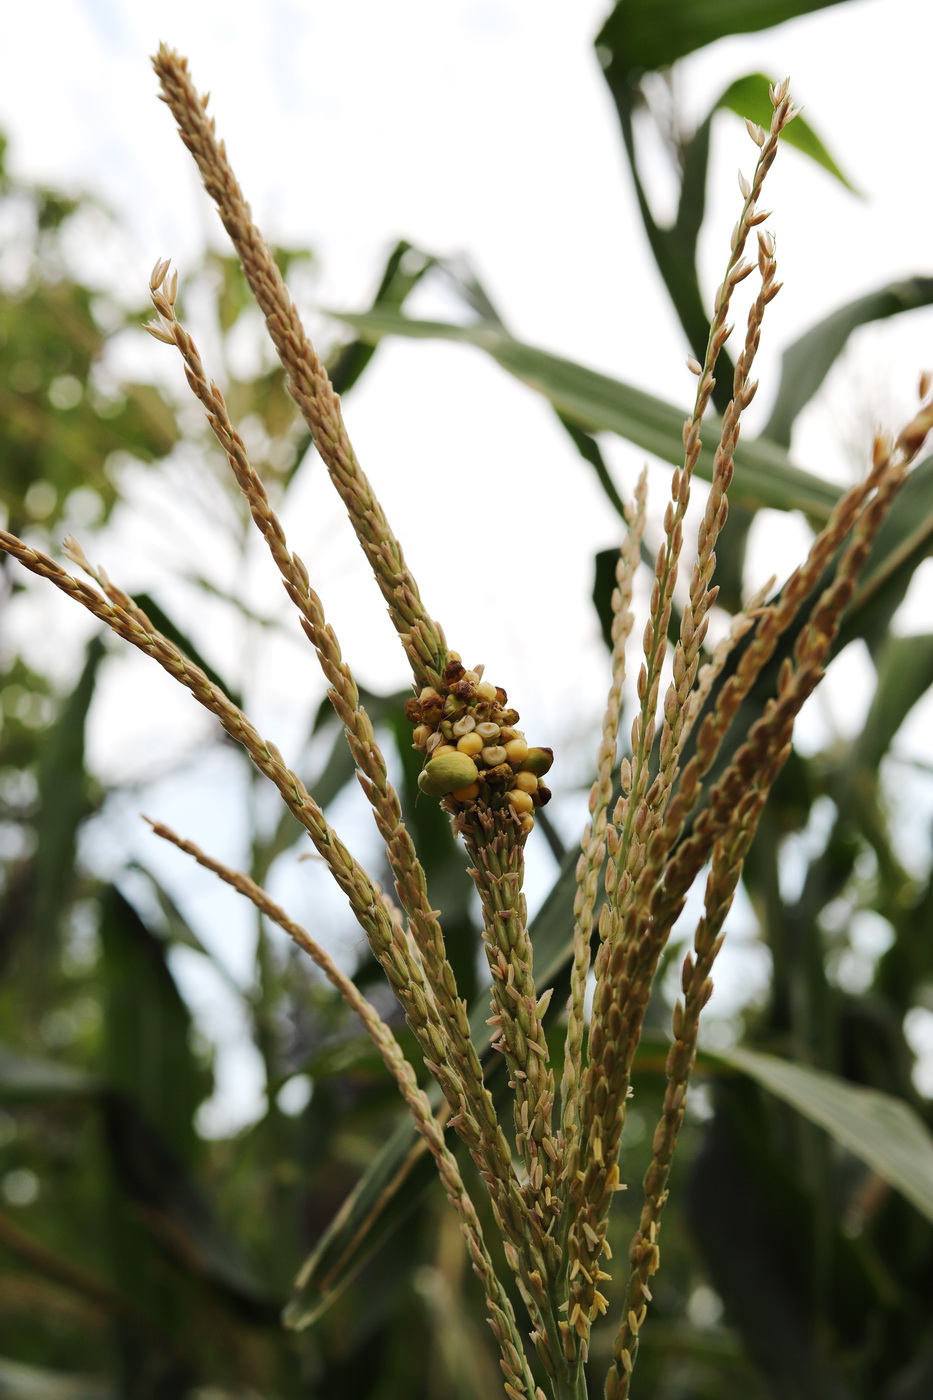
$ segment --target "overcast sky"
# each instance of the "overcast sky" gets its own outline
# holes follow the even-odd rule
[[[131,229],[125,257],[97,273],[139,299],[156,257],[174,257],[184,280],[206,238],[223,247],[219,226],[157,91],[148,58],[162,39],[187,55],[267,239],[313,249],[320,263],[320,305],[358,309],[372,293],[387,251],[401,235],[435,252],[468,254],[514,333],[687,406],[694,386],[684,367],[685,345],[647,251],[624,166],[618,127],[591,43],[610,7],[592,0],[425,0],[389,5],[382,0],[274,0],[232,7],[228,1],[39,0],[5,7],[0,115],[15,173],[58,186],[98,191]],[[407,342],[387,346],[345,406],[351,434],[432,608],[469,662],[483,661],[524,713],[532,740],[559,745],[595,726],[606,672],[589,601],[593,552],[617,541],[618,524],[541,400],[468,348]],[[792,91],[864,198],[858,200],[792,150],[781,152],[767,191],[785,288],[769,312],[761,358],[762,399],[751,427],[768,411],[779,350],[820,315],[891,278],[930,270],[929,57],[933,49],[933,10],[925,0],[851,0],[775,30],[714,45],[683,64],[680,85],[686,116],[699,120],[729,81],[751,70],[792,77]],[[793,448],[800,465],[841,479],[851,472],[850,446],[879,413],[903,416],[912,405],[918,369],[933,364],[933,317],[925,311],[864,331],[802,425]],[[360,681],[383,692],[406,683],[404,665],[322,472],[293,506],[289,524]],[[739,202],[735,169],[752,170],[754,152],[740,121],[717,118],[704,263],[707,295],[719,280]],[[464,498],[521,521],[540,564],[508,582],[493,557],[459,557],[446,522]],[[91,744],[100,764],[131,763],[154,726],[194,723],[159,687],[118,726],[120,685],[149,679],[142,661],[114,679],[114,711],[98,717]],[[127,587],[157,587],[165,549],[161,503],[139,482],[133,532],[108,542],[107,566]],[[758,579],[786,571],[806,537],[802,529],[776,536],[763,520],[752,564]],[[623,491],[635,480],[642,454],[617,441],[606,447]],[[851,669],[848,712],[833,716],[842,728],[857,726],[863,706],[851,702],[866,674],[858,657],[841,658]],[[289,734],[282,698],[266,692],[255,703]],[[168,351],[141,339],[133,354],[164,367]],[[310,668],[288,653],[299,686],[315,687]],[[661,163],[654,176],[660,210],[669,191]],[[929,612],[929,591],[914,594],[913,617]],[[652,487],[659,514],[667,482],[659,471]],[[256,584],[271,610],[278,584]]]

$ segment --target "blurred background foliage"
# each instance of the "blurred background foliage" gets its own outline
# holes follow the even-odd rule
[[[0,718],[0,1396],[130,1400],[332,1397],[478,1400],[499,1393],[500,1380],[456,1225],[402,1116],[393,1085],[342,1007],[276,934],[257,922],[255,968],[238,982],[216,961],[156,867],[101,871],[82,836],[126,795],[87,770],[83,740],[110,642],[93,635],[72,688],[29,664],[16,627],[4,625]],[[638,1393],[646,1399],[921,1400],[933,1391],[933,1186],[930,1099],[918,1091],[909,1031],[933,1016],[933,890],[929,833],[912,830],[913,859],[902,858],[891,749],[908,714],[933,685],[933,635],[900,636],[890,625],[933,535],[933,459],[922,461],[890,517],[839,642],[866,645],[878,683],[862,734],[792,758],[772,798],[745,873],[744,889],[773,969],[766,997],[741,1015],[742,1052],[704,1051],[676,1166],[653,1309],[639,1355]],[[0,165],[0,499],[9,529],[56,542],[68,529],[99,528],[119,506],[122,465],[131,459],[158,476],[191,421],[167,390],[114,373],[107,341],[145,317],[82,282],[69,252],[83,225],[107,226],[95,204],[13,181]],[[681,126],[669,67],[705,43],[821,8],[800,0],[629,0],[613,10],[596,41],[651,252],[693,353],[702,360],[707,321],[697,268],[712,120],[719,108],[762,119],[768,82],[761,74],[727,75],[721,98],[695,130]],[[676,407],[514,339],[471,269],[400,242],[390,253],[374,301],[329,366],[339,392],[350,392],[386,334],[468,339],[553,402],[556,430],[568,433],[604,488],[608,514],[623,508],[597,434],[615,431],[665,463],[679,460],[681,413]],[[720,552],[721,603],[739,607],[749,526],[762,506],[824,519],[839,488],[798,468],[792,457],[794,423],[859,325],[931,302],[933,280],[918,274],[844,306],[787,349],[772,417],[737,460],[736,502]],[[398,750],[404,804],[477,1026],[484,1026],[486,1001],[462,855],[435,805],[413,802],[417,770],[398,696],[366,696],[367,709]],[[237,1003],[263,1066],[262,1114],[232,1137],[203,1131],[216,1055],[176,977],[179,950],[210,963]],[[256,462],[280,505],[316,462],[273,365],[237,378],[226,354],[224,388],[235,419],[250,422]],[[623,1261],[663,1086],[666,1029],[676,976],[660,976],[642,1048],[621,1166],[634,1198],[618,1210],[612,1243]],[[546,834],[561,872],[534,923],[540,985],[556,985],[551,1041],[559,1051],[575,860],[552,827]],[[236,262],[211,251],[187,292],[212,301],[221,353],[254,314]],[[310,717],[302,774],[320,802],[333,803],[353,779],[352,764],[326,706]],[[658,222],[646,193],[640,143],[649,125],[661,136],[681,188],[675,222]],[[273,823],[249,796],[251,873],[262,883],[279,858],[296,859],[299,829],[289,816]],[[415,322],[404,315],[407,296],[423,278],[441,278],[463,299],[468,325]],[[207,669],[212,668],[167,597],[145,596],[142,606]],[[815,129],[799,120],[793,140],[833,178],[849,183]],[[6,619],[14,618],[30,583],[4,560],[0,591]],[[874,1098],[846,1099],[852,1084],[889,1093],[912,1109],[909,1132]],[[594,603],[605,625],[613,559],[594,560]],[[412,1049],[367,959],[356,973]],[[592,1394],[600,1394],[610,1336],[594,1335]],[[772,1055],[826,1073],[782,1084]],[[257,623],[242,599],[225,598],[233,630]],[[232,503],[222,525],[242,549],[244,513]],[[281,249],[280,265],[294,277],[309,255]],[[748,722],[765,702],[767,680],[746,703]],[[719,374],[718,408],[728,399],[729,372]]]

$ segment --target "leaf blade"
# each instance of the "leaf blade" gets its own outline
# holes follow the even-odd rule
[[[820,1127],[907,1198],[925,1217],[933,1221],[933,1137],[915,1110],[903,1100],[860,1085],[853,1084],[815,1068],[792,1063],[764,1053],[738,1047],[717,1057],[756,1081]]]
[[[442,322],[414,320],[399,314],[381,313],[333,313],[366,336],[400,335],[418,339],[441,339],[473,346],[486,352],[513,376],[548,399],[559,414],[588,432],[611,431],[674,466],[682,463],[684,411],[654,395],[582,365],[512,338],[499,328],[487,324],[460,326]],[[736,453],[732,498],[753,508],[800,509],[816,520],[825,520],[840,492],[837,486],[796,466],[781,446],[761,438],[740,443]],[[714,454],[711,444],[718,435],[716,420],[710,415],[706,439],[697,468],[698,476],[711,480]]]

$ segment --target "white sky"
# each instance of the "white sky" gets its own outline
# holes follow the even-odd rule
[[[141,297],[156,257],[173,256],[184,280],[206,238],[223,247],[219,225],[156,90],[148,59],[161,39],[187,54],[261,227],[271,241],[313,248],[320,262],[319,305],[356,309],[368,301],[389,248],[400,235],[439,253],[467,252],[514,333],[686,405],[693,392],[682,337],[648,254],[624,165],[616,119],[591,46],[609,6],[592,0],[421,0],[389,6],[382,0],[134,3],[104,0],[42,0],[5,7],[0,114],[15,172],[53,185],[97,190],[132,230],[125,261],[100,270],[128,296]],[[593,552],[616,542],[619,525],[543,402],[473,351],[458,346],[389,344],[345,405],[352,438],[408,554],[426,601],[469,662],[483,661],[522,711],[532,740],[561,746],[596,726],[606,672],[589,598]],[[933,9],[923,0],[851,0],[776,30],[714,45],[682,66],[685,111],[699,119],[730,80],[752,70],[792,78],[794,95],[865,198],[859,201],[791,149],[781,153],[767,189],[785,287],[766,320],[757,424],[769,406],[780,349],[822,314],[891,278],[929,270],[929,56],[933,48]],[[850,472],[849,444],[885,412],[901,419],[912,405],[918,369],[933,364],[933,315],[923,311],[864,331],[804,422],[794,449],[800,465],[838,477]],[[314,472],[288,515],[293,544],[305,558],[360,681],[382,691],[405,684],[404,664],[322,470]],[[208,732],[141,661],[112,669],[90,739],[100,769],[151,773],[182,731],[189,744]],[[197,549],[197,532],[142,478],[129,511],[95,552],[125,587],[159,587],[167,561],[184,557],[169,528]],[[723,115],[716,124],[704,265],[708,295],[717,284],[739,202],[734,171],[752,168],[754,151],[739,121]],[[319,694],[308,660],[286,645],[253,688],[253,709],[285,747],[306,720],[293,698]],[[212,817],[209,778],[196,805],[166,784],[160,814],[234,859],[239,834]],[[457,527],[465,508],[502,527],[511,571]],[[788,541],[761,522],[754,567],[758,579],[789,567]],[[849,656],[844,704],[832,721],[850,731],[862,714],[866,668]],[[623,490],[634,480],[642,455],[611,440],[606,448]],[[127,353],[165,376],[168,351],[141,338]],[[277,606],[278,587],[265,568],[248,577],[262,608]],[[50,655],[75,619],[58,612],[45,641]],[[242,928],[227,956],[244,971],[248,934]],[[531,881],[542,887],[550,871],[543,853]],[[929,613],[929,593],[917,592],[913,617]],[[659,514],[667,484],[659,472],[653,496]],[[739,960],[734,981],[748,983],[748,961]],[[570,760],[562,784],[583,776]],[[728,963],[718,982],[728,999]],[[221,560],[229,580],[239,561]]]

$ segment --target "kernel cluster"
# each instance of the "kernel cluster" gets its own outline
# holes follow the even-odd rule
[[[476,805],[501,806],[504,800],[520,821],[522,831],[527,834],[534,826],[533,809],[545,805],[552,795],[539,779],[552,767],[552,749],[530,747],[518,726],[519,712],[508,707],[506,691],[483,679],[483,668],[467,669],[458,654],[452,652],[443,676],[444,690],[428,686],[406,703],[405,713],[414,727],[413,746],[427,757],[418,784],[423,793],[445,798],[453,811]]]

